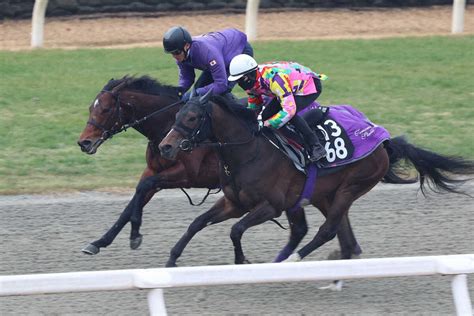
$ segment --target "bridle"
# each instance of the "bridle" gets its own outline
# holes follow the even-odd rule
[[[205,140],[209,138],[212,128],[212,121],[211,116],[212,108],[209,102],[203,102],[203,96],[199,101],[204,115],[201,115],[199,124],[194,128],[189,128],[180,122],[176,122],[171,128],[180,133],[183,137],[178,146],[180,150],[189,152],[190,151],[197,147],[214,147],[221,148],[231,146],[245,145],[255,140],[255,135],[253,134],[246,140],[238,142],[223,142],[213,141],[205,142]]]
[[[101,93],[108,93],[114,98],[115,102],[113,110],[107,118],[104,124],[99,123],[93,119],[88,120],[87,124],[91,125],[101,130],[103,135],[96,141],[102,143],[117,134],[127,130],[129,128],[135,128],[150,118],[173,107],[184,103],[181,100],[166,106],[147,115],[139,119],[135,119],[135,105],[128,102],[122,102],[119,90],[126,86],[127,82],[125,80],[111,91],[107,90],[101,90]],[[130,123],[125,123],[125,122],[122,106],[123,104],[132,109],[132,118]],[[115,122],[110,129],[105,128],[115,116],[118,114],[118,121]]]

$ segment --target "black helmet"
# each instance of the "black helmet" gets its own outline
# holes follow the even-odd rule
[[[192,43],[192,38],[189,32],[184,28],[180,26],[176,26],[178,27],[173,27],[166,32],[163,38],[163,46],[166,53],[171,53],[176,52],[183,51],[186,43]]]

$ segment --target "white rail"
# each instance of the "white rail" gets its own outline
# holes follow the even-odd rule
[[[245,28],[245,32],[249,41],[253,41],[257,39],[257,34],[258,16],[258,12],[260,1],[261,0],[248,0],[247,3],[246,7]]]
[[[43,46],[44,30],[45,16],[48,0],[36,0],[34,4],[32,15],[32,21],[31,44],[31,48],[38,48]]]
[[[275,263],[244,265],[233,265],[169,268],[122,270],[89,272],[79,272],[29,275],[0,276],[0,296],[24,295],[75,292],[138,289],[152,289],[148,296],[150,315],[166,315],[162,288],[179,287],[281,282],[329,280],[435,275],[453,275],[452,289],[457,315],[474,315],[467,285],[467,274],[474,273],[474,254],[460,255],[390,258],[286,263]]]
[[[453,34],[460,33],[462,33],[464,29],[464,14],[466,5],[466,1],[464,0],[453,0],[452,19],[452,25],[451,30]]]

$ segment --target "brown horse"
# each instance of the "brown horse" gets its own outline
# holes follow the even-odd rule
[[[215,146],[218,150],[221,161],[221,179],[224,195],[210,209],[195,220],[173,248],[166,266],[175,266],[178,258],[192,237],[204,227],[232,218],[245,217],[232,226],[230,236],[234,246],[236,265],[246,262],[241,243],[242,234],[249,228],[280,216],[282,212],[293,207],[298,200],[305,185],[306,176],[295,168],[289,158],[267,140],[259,129],[254,112],[217,96],[210,101],[205,97],[193,98],[177,113],[175,126],[159,145],[163,157],[174,159],[183,148],[189,150],[199,145]],[[420,175],[420,186],[422,193],[427,182],[436,193],[441,191],[461,193],[455,188],[459,181],[449,177],[446,173],[467,175],[474,173],[474,162],[460,158],[443,156],[414,146],[408,143],[401,137],[396,137],[379,145],[370,154],[327,175],[320,174],[315,189],[311,192],[308,202],[318,208],[326,218],[313,240],[287,259],[291,261],[300,260],[322,245],[335,237],[336,233],[347,225],[346,219],[350,207],[354,201],[371,190],[379,181],[396,179],[400,171],[395,164],[402,159],[411,162]],[[285,248],[278,259],[283,260],[292,254]],[[214,143],[205,142],[207,138]]]
[[[99,253],[100,248],[109,246],[118,234],[128,222],[131,222],[130,245],[131,249],[137,249],[142,241],[142,236],[139,231],[144,207],[156,193],[162,189],[175,188],[219,188],[219,159],[215,150],[208,147],[198,148],[189,153],[180,153],[175,161],[166,160],[161,157],[157,145],[171,128],[174,122],[176,114],[182,104],[179,102],[178,91],[175,87],[165,86],[151,78],[144,76],[139,78],[127,77],[117,80],[110,80],[98,94],[89,108],[89,119],[84,130],[81,134],[78,143],[82,151],[88,154],[94,154],[100,145],[113,136],[130,127],[134,128],[150,140],[146,151],[146,165],[133,197],[116,222],[101,238],[90,243],[81,251],[93,255]],[[307,232],[307,225],[303,209],[297,211],[287,215],[290,225],[290,239],[283,252],[290,253],[295,249]],[[338,233],[342,258],[350,258],[354,255],[359,255],[361,251],[352,231],[349,220],[345,217]]]
[[[99,239],[86,246],[82,251],[87,254],[97,254],[101,247],[106,247],[111,244],[116,236],[127,223],[131,221],[130,248],[137,249],[142,241],[142,236],[139,231],[141,223],[143,208],[158,190],[170,188],[218,188],[218,159],[214,151],[209,148],[201,148],[191,153],[184,153],[175,161],[166,160],[161,157],[157,146],[172,126],[176,114],[181,104],[177,88],[169,86],[162,85],[155,80],[146,76],[136,78],[127,76],[121,79],[109,81],[96,97],[89,109],[89,120],[79,138],[78,143],[82,151],[88,154],[94,154],[102,143],[116,134],[128,128],[132,127],[149,139],[146,154],[146,166],[137,185],[135,194],[114,225]]]

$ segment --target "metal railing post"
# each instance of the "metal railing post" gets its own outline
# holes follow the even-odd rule
[[[458,275],[454,275],[452,279],[451,285],[452,289],[454,302],[456,310],[456,314],[459,316],[473,316],[473,311],[468,290],[467,281],[467,274],[460,274]]]

